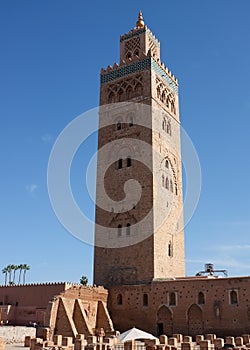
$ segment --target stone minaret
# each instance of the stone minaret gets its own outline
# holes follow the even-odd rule
[[[160,43],[144,23],[140,11],[135,28],[120,37],[120,63],[101,71],[97,176],[96,199],[96,218],[94,264],[94,283],[107,287],[112,285],[148,283],[153,280],[184,276],[185,270],[182,189],[182,181],[178,92],[178,81],[160,60]]]

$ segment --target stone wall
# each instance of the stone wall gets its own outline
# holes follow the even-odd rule
[[[66,283],[47,283],[45,284],[34,284],[15,286],[0,286],[0,307],[1,321],[14,325],[24,326],[32,322],[44,325],[44,322],[47,306],[50,300],[55,296],[73,286],[72,284]]]
[[[174,333],[181,333],[194,336],[198,334],[211,333],[216,333],[220,336],[234,335],[236,336],[250,332],[250,277],[220,278],[210,278],[198,277],[196,278],[189,278],[155,281],[150,284],[111,287],[109,297],[109,309],[115,328],[120,331],[124,331],[135,326],[156,335],[163,333],[170,336]]]

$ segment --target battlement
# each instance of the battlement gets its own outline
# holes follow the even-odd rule
[[[157,47],[160,47],[160,43],[158,39],[156,37],[147,26],[142,27],[144,28],[134,28],[127,33],[124,34],[120,36],[120,42],[122,42],[126,40],[130,39],[133,37],[139,36],[141,34],[146,32],[146,33],[154,43]]]
[[[43,286],[65,286],[65,288],[69,288],[73,286],[74,284],[70,282],[49,282],[45,283],[29,283],[14,285],[0,285],[0,288],[9,288],[11,289],[21,287],[26,287]]]

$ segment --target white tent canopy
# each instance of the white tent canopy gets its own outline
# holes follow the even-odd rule
[[[152,334],[145,332],[134,327],[133,328],[123,333],[118,337],[119,341],[123,343],[127,341],[139,339],[157,339]]]

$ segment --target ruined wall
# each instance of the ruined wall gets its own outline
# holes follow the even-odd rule
[[[44,284],[4,287],[0,287],[0,311],[0,319],[5,323],[16,325],[27,325],[34,322],[41,326],[47,326],[50,330],[50,338],[55,334],[59,334],[66,336],[74,337],[78,334],[95,335],[101,327],[108,332],[113,331],[113,326],[107,308],[108,291],[102,287],[94,287],[75,285],[64,283],[59,284]]]
[[[75,338],[77,334],[83,334],[86,336],[95,335],[99,329],[103,328],[104,332],[108,332],[113,331],[113,325],[107,310],[107,305],[108,291],[102,287],[75,286],[57,296],[50,303],[47,310],[47,322],[46,326],[50,328],[51,332],[50,337],[61,334],[66,336]]]
[[[239,335],[250,332],[250,277],[220,278],[211,278],[197,277],[172,280],[159,281],[155,281],[150,284],[127,286],[119,286],[110,288],[109,301],[109,309],[115,328],[120,331],[124,331],[134,326],[157,335],[163,333],[169,335],[176,333],[182,333],[188,335],[192,335],[208,333],[215,333],[220,336],[233,335]]]

